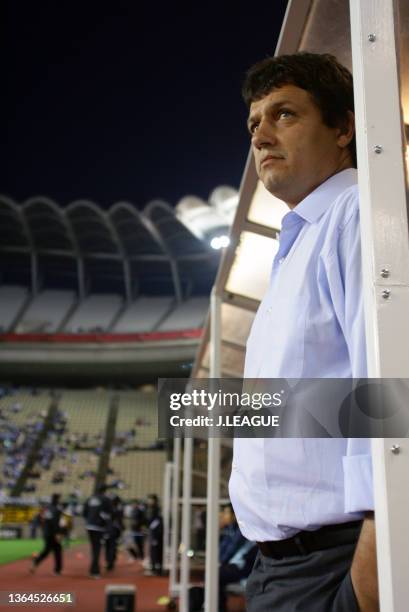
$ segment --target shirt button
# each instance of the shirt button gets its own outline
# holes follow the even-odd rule
[[[238,524],[240,527],[244,527],[245,525],[244,521],[238,520]]]
[[[237,467],[237,463],[233,463],[232,465],[232,469],[236,470],[238,466]]]
[[[268,307],[270,308],[267,308],[267,313],[271,314],[273,312],[273,308],[272,307]]]
[[[282,256],[279,260],[279,264],[282,264],[285,260],[284,256],[283,258]]]

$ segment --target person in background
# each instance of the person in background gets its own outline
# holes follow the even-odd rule
[[[232,504],[229,503],[222,508],[219,518],[220,535],[219,544],[219,562],[222,564],[227,562],[247,540],[245,538],[242,534],[239,528],[233,508]]]
[[[124,528],[123,519],[124,514],[122,501],[118,495],[115,495],[112,499],[112,517],[107,529],[105,537],[105,547],[106,569],[111,572],[115,566],[117,555],[118,543],[121,537]]]
[[[74,514],[72,509],[68,503],[64,503],[62,507],[62,514],[60,520],[61,525],[64,529],[64,545],[67,549],[70,545],[71,541],[71,536],[73,528],[74,522]]]
[[[129,551],[134,558],[144,560],[144,545],[145,535],[144,530],[146,526],[146,509],[144,504],[139,500],[137,500],[132,508],[130,519],[131,519],[130,528],[135,548],[130,548]]]
[[[200,507],[196,509],[195,518],[196,544],[196,550],[205,550],[206,532],[206,507]]]
[[[150,494],[147,496],[146,505],[146,517],[147,521],[151,520],[152,516],[156,516],[159,508],[159,499],[157,495],[155,494]]]
[[[151,566],[151,570],[154,575],[162,575],[163,549],[163,521],[159,505],[158,495],[152,494],[148,496],[147,511],[147,516],[149,535],[149,543]]]
[[[39,564],[52,552],[54,557],[54,575],[60,575],[62,570],[63,562],[63,557],[61,541],[64,533],[64,529],[61,525],[61,508],[59,504],[60,494],[53,494],[50,503],[45,506],[40,512],[40,521],[43,531],[44,547],[40,554],[34,558],[32,562],[31,573],[35,572]]]
[[[89,573],[92,578],[100,578],[100,556],[102,541],[111,524],[113,512],[112,502],[106,495],[106,486],[102,485],[98,487],[96,494],[92,495],[85,503],[83,511],[83,516],[86,522],[86,526],[91,548],[91,561]]]
[[[37,535],[37,529],[42,526],[41,525],[41,517],[40,512],[37,512],[32,518],[29,523],[30,529],[30,538],[32,539],[36,539]]]
[[[238,526],[232,505],[230,503],[223,506],[219,515],[219,527],[220,531],[219,544],[219,603],[218,612],[225,612],[227,609],[227,598],[226,587],[230,584],[241,583],[239,582],[249,576],[257,554],[257,547],[255,542],[250,542],[242,535]],[[189,589],[189,612],[201,612],[204,601],[204,588],[200,586],[194,586]]]

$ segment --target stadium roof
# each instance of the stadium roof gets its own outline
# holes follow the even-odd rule
[[[80,298],[90,291],[120,290],[129,299],[138,294],[174,294],[179,301],[185,295],[205,293],[209,291],[214,279],[219,260],[219,254],[191,232],[176,216],[173,208],[163,201],[156,200],[149,203],[141,213],[129,202],[118,202],[105,211],[92,201],[78,200],[63,208],[47,197],[36,196],[19,205],[7,196],[0,195],[0,269],[2,282],[30,284],[34,294],[43,286],[67,286],[77,288]]]

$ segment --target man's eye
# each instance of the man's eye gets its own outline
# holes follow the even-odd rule
[[[278,114],[278,118],[286,118],[290,116],[293,116],[294,114],[293,112],[287,109],[281,109]]]
[[[256,131],[258,127],[259,124],[257,123],[251,123],[249,127],[250,134],[253,135]]]

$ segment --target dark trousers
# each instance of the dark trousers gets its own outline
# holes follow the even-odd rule
[[[90,574],[95,575],[100,575],[100,568],[99,563],[101,548],[102,540],[104,533],[99,531],[92,530],[88,529],[88,536],[90,541],[91,549],[91,557]]]
[[[248,579],[246,587],[247,612],[264,612],[268,610],[279,612],[360,612],[351,581],[350,572],[352,560],[360,530],[360,526],[342,531],[342,541],[336,546],[323,550],[275,559],[258,553],[252,572]]]
[[[56,573],[60,573],[62,569],[62,547],[60,542],[56,540],[56,536],[50,536],[45,538],[44,539],[44,547],[39,556],[35,558],[34,563],[37,566],[52,552],[54,556],[54,570]]]
[[[105,557],[106,561],[107,569],[112,569],[114,568],[117,555],[117,550],[118,540],[116,536],[111,536],[106,539],[105,544]]]
[[[140,534],[142,535],[134,535],[133,537],[137,554],[139,558],[144,559],[144,535]]]
[[[162,572],[162,566],[163,548],[162,543],[152,544],[151,542],[150,548],[150,552],[152,571],[155,573],[160,575]]]

